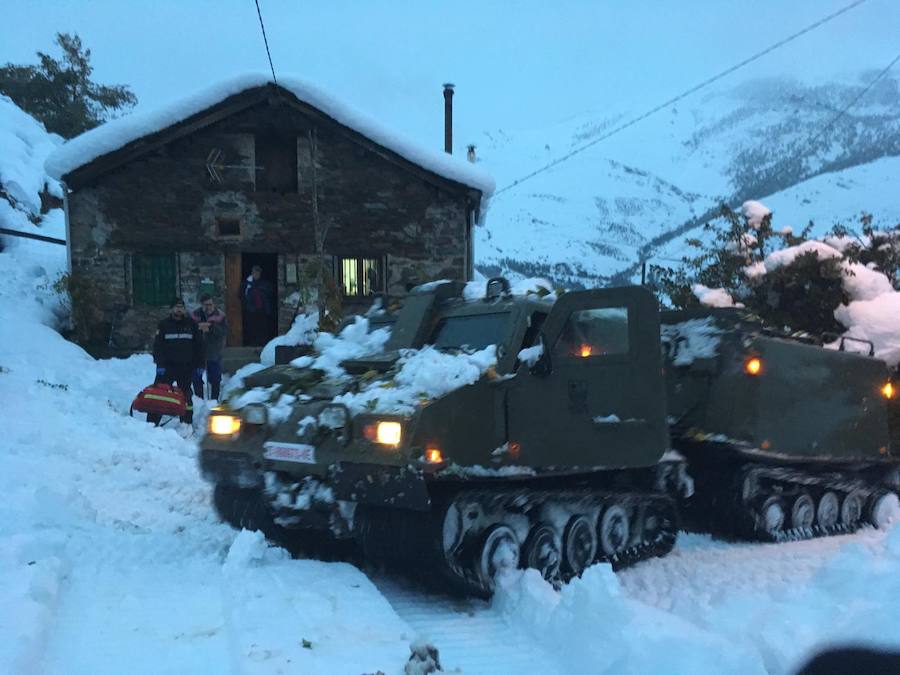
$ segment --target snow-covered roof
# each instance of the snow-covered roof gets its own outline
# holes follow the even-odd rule
[[[48,173],[58,179],[104,155],[111,153],[138,139],[163,130],[203,111],[231,96],[271,83],[271,78],[263,74],[253,73],[234,77],[210,86],[172,104],[156,110],[136,113],[110,121],[67,142],[48,158],[45,166]],[[418,166],[442,177],[480,191],[487,198],[496,188],[491,176],[468,163],[445,153],[424,148],[416,142],[385,127],[371,117],[340,102],[318,87],[300,79],[278,77],[278,86],[340,123]]]

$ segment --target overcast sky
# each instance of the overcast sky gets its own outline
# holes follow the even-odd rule
[[[363,2],[299,0],[260,0],[276,71],[309,79],[343,100],[430,145],[442,147],[442,81],[456,82],[455,114],[457,147],[487,129],[541,127],[590,110],[602,115],[611,108],[638,112],[679,92],[846,5],[852,0],[721,0],[563,1],[495,2],[486,0]],[[77,32],[92,50],[96,80],[107,83],[128,83],[139,97],[141,108],[159,106],[206,84],[240,72],[269,70],[253,0],[6,0],[0,20],[0,62],[33,62],[35,49],[50,49],[56,31]],[[851,76],[866,68],[883,69],[900,50],[900,0],[871,0],[733,75],[723,86],[752,78],[776,75],[811,81]]]

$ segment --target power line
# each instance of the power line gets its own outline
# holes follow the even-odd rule
[[[807,148],[811,149],[814,144],[864,96],[881,78],[885,76],[900,59],[900,54],[899,54],[861,90],[858,95],[825,124],[820,131],[813,136],[807,144]]]
[[[900,59],[899,53],[892,61],[869,82],[848,104],[841,109],[829,108],[838,112],[812,137],[805,146],[807,150],[811,150],[816,141],[820,138],[839,120],[854,106],[858,103],[867,92],[871,90],[878,81],[883,78]],[[655,259],[676,262],[668,258],[651,256],[645,259],[639,259],[639,262],[649,261]],[[799,179],[796,184],[813,177],[814,173],[808,173]],[[634,248],[638,248],[639,254],[652,252],[643,247],[640,248],[632,246]],[[630,246],[627,244],[615,244],[619,245]]]
[[[268,43],[264,24],[260,9],[259,0],[255,0],[255,2],[264,41],[265,47],[273,78],[274,83],[277,84],[277,79],[275,73],[271,55]]]
[[[626,129],[715,82],[802,36],[862,4],[868,0],[856,0],[848,5],[753,55],[681,93],[622,125],[575,149],[502,188],[494,193],[493,198],[529,179],[554,167],[597,144]]]

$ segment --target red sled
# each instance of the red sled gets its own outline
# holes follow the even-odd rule
[[[186,414],[187,404],[183,391],[169,384],[157,383],[144,388],[135,398],[131,406],[130,415],[136,411],[156,415],[163,415],[180,417]]]

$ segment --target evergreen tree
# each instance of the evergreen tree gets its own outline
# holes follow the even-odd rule
[[[138,100],[127,85],[102,85],[90,80],[93,69],[90,64],[91,50],[84,48],[78,34],[58,33],[55,42],[62,50],[61,60],[38,50],[39,65],[19,65],[8,63],[0,69],[0,93],[7,95],[18,106],[42,122],[48,131],[57,133],[65,138],[71,138],[106,121],[117,111],[132,108]]]

